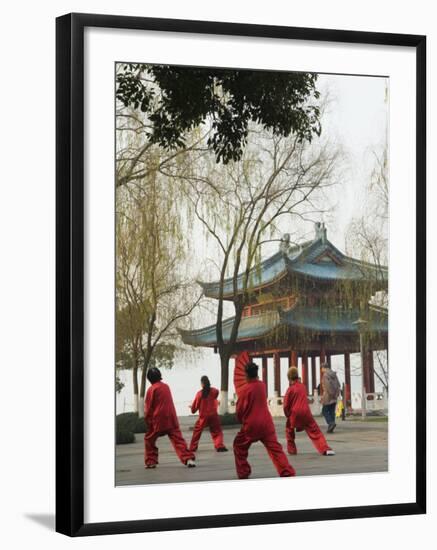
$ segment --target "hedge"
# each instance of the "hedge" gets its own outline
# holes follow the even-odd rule
[[[116,433],[116,444],[127,444],[135,442],[135,435],[133,432],[126,430],[117,430]]]
[[[240,423],[237,418],[235,413],[226,413],[222,415],[219,415],[220,421],[222,425],[239,425]]]
[[[222,426],[237,426],[241,424],[238,420],[235,413],[226,413],[222,415],[219,415],[220,422]],[[194,429],[194,425],[189,427],[190,432]]]
[[[146,429],[145,421],[143,417],[140,418],[137,413],[131,412],[126,413],[122,413],[116,416],[116,425],[117,429],[125,430],[130,431],[134,433],[145,433]]]
[[[116,444],[127,444],[135,442],[135,433],[145,433],[146,429],[144,418],[140,418],[137,413],[131,412],[127,413],[122,413],[116,416]]]

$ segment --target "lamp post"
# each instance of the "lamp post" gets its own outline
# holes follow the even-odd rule
[[[362,420],[366,419],[366,410],[365,387],[364,364],[364,333],[367,322],[366,320],[360,318],[352,324],[357,326],[359,332],[360,344],[361,368],[361,373],[362,377],[361,384],[361,410]]]

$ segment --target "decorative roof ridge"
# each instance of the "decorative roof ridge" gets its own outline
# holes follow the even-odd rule
[[[293,259],[289,258],[288,259],[290,263],[294,263],[303,262],[311,253],[314,249],[321,248],[321,255],[326,250],[332,250],[341,260],[345,259],[345,255],[329,240],[325,240],[321,237],[319,237],[310,242],[308,246],[301,251],[303,252]]]
[[[272,255],[252,267],[249,274],[248,290],[252,290],[265,284],[269,284],[282,277],[288,272],[301,265],[306,263],[316,265],[318,257],[323,255],[325,251],[330,251],[335,257],[344,267],[351,266],[373,272],[381,271],[381,280],[386,280],[388,273],[388,266],[380,266],[351,257],[345,254],[334,245],[326,236],[326,232],[325,228],[321,226],[315,238],[293,246],[285,250],[281,248]],[[220,288],[220,281],[214,281],[208,282],[198,280],[196,281],[207,296],[209,294],[216,298]],[[284,270],[280,264],[278,271],[272,279],[264,282],[258,274],[281,261],[284,261]],[[233,277],[228,277],[223,280],[223,296],[228,297],[233,294],[232,290],[228,287],[233,284]],[[241,284],[244,272],[238,274],[237,281],[238,293],[242,292]],[[325,278],[322,273],[309,275],[313,278],[322,280]],[[317,257],[312,258],[311,255],[317,253]],[[255,279],[251,282],[252,276]]]
[[[307,252],[311,247],[315,241],[316,240],[313,239],[305,241],[304,242],[294,246],[291,248],[285,253],[284,254],[288,260],[293,261],[301,256]],[[292,258],[290,258],[290,255],[294,252],[298,252],[298,254]]]

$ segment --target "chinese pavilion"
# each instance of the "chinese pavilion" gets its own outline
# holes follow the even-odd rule
[[[280,371],[280,357],[287,357],[290,365],[299,366],[302,382],[306,385],[308,393],[313,393],[317,385],[317,356],[320,364],[331,361],[331,356],[340,355],[344,356],[346,399],[350,402],[351,392],[350,354],[360,352],[360,329],[363,333],[364,386],[367,394],[375,391],[373,356],[374,350],[387,350],[388,336],[388,320],[387,309],[373,305],[371,298],[378,292],[388,290],[388,268],[364,262],[347,256],[340,251],[328,240],[325,224],[317,222],[314,239],[297,246],[291,244],[289,235],[285,235],[281,241],[279,251],[256,266],[251,273],[249,288],[235,346],[235,356],[244,351],[262,360],[262,376],[267,385],[268,375],[268,358],[273,358],[274,391],[277,396],[281,394]],[[216,324],[196,330],[180,331],[183,341],[188,345],[210,347],[216,351]],[[200,283],[206,297],[219,298],[219,282]],[[232,301],[234,297],[232,278],[224,281],[224,299]],[[229,337],[233,319],[223,320],[223,337]],[[240,276],[238,290],[242,290],[242,277]],[[309,385],[309,369],[311,369],[311,389]]]

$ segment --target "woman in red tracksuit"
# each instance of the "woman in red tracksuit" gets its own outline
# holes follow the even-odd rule
[[[286,428],[287,450],[289,454],[297,454],[297,450],[295,442],[295,430],[300,431],[305,430],[308,436],[319,453],[323,455],[335,455],[335,453],[330,447],[316,422],[313,417],[308,403],[306,387],[300,381],[297,367],[291,367],[288,372],[288,376],[290,383],[289,387],[284,398],[283,407],[285,415],[287,418]]]
[[[207,427],[209,427],[214,446],[217,452],[225,452],[228,450],[225,446],[223,440],[223,434],[219,417],[217,413],[218,402],[217,399],[219,392],[216,388],[211,387],[208,376],[201,376],[201,383],[202,389],[197,393],[191,406],[191,411],[194,415],[199,410],[199,417],[194,427],[193,433],[190,446],[190,450],[194,452],[197,451],[199,441],[203,430]]]
[[[258,379],[258,366],[254,363],[249,363],[246,367],[247,383],[242,390],[239,396],[236,407],[236,414],[242,426],[235,438],[233,445],[237,474],[240,479],[247,479],[251,473],[251,468],[247,460],[249,448],[253,442],[261,441],[265,447],[278,473],[282,477],[295,476],[295,470],[289,463],[281,445],[278,441],[272,417],[267,404],[267,395],[265,383]]]
[[[179,424],[170,389],[168,385],[162,382],[160,370],[154,367],[147,370],[147,378],[151,384],[146,394],[144,414],[148,429],[144,436],[145,446],[145,468],[155,468],[158,463],[158,449],[156,445],[157,439],[164,435],[168,436],[181,462],[189,467],[194,467],[195,465],[193,452],[189,450],[180,430]]]

